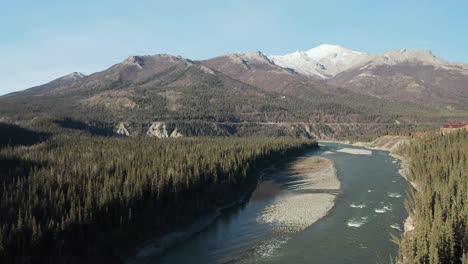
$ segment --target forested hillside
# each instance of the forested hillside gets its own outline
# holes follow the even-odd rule
[[[198,130],[200,123],[210,122],[209,126],[222,126],[227,123],[234,124],[229,134],[236,135],[269,135],[261,128],[265,124],[306,124],[312,126],[313,135],[327,132],[315,126],[323,124],[371,124],[376,127],[372,129],[362,129],[352,126],[344,133],[329,126],[328,130],[337,135],[367,133],[374,133],[385,130],[389,125],[405,130],[407,126],[440,124],[449,120],[462,120],[467,113],[457,108],[453,109],[435,108],[429,104],[424,105],[370,96],[328,85],[323,82],[297,73],[274,64],[259,53],[251,53],[224,56],[210,60],[198,62],[172,55],[133,56],[103,71],[86,76],[75,73],[58,79],[46,84],[0,97],[0,122],[5,122],[26,125],[32,120],[41,119],[48,119],[52,120],[69,118],[94,125],[98,123],[114,128],[120,123],[134,124],[138,127],[155,122],[177,122],[192,125],[194,131]],[[247,133],[235,127],[251,124],[252,129]],[[134,129],[130,134],[146,134],[138,129]],[[207,133],[196,136],[204,136],[218,133],[212,130]]]
[[[405,232],[402,240],[399,260],[405,263],[468,263],[468,131],[461,131],[442,136],[429,136],[414,141],[403,149],[402,153],[409,161],[407,171],[408,179],[416,184],[418,191],[412,190],[408,206],[411,216],[414,220],[414,230]]]
[[[155,230],[151,235],[156,237],[184,224],[190,223],[193,219],[222,206],[237,200],[254,186],[256,181],[255,171],[285,159],[289,155],[318,146],[315,141],[306,140],[251,138],[197,138],[158,140],[147,138],[122,138],[102,136],[90,136],[85,133],[73,131],[68,133],[62,133],[34,146],[5,146],[0,148],[0,256],[65,256],[65,260],[70,256],[122,256],[130,246],[148,237],[148,230]]]

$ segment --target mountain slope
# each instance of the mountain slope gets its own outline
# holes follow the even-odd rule
[[[468,64],[451,63],[433,55],[431,51],[423,50],[396,50],[374,55],[356,51],[334,45],[322,45],[305,52],[299,51],[281,56],[269,56],[270,60],[282,67],[293,69],[301,75],[323,80],[329,85],[346,89],[353,92],[368,96],[405,102],[410,102],[450,111],[455,110],[468,111]]]
[[[0,113],[6,116],[23,117],[29,118],[42,115],[69,116],[81,119],[96,119],[113,122],[133,120],[137,119],[150,121],[157,120],[213,118],[229,118],[257,112],[269,105],[273,95],[267,94],[259,89],[212,70],[198,63],[179,57],[168,55],[156,55],[154,56],[132,56],[106,70],[84,77],[77,81],[72,83],[65,89],[55,89],[52,82],[43,86],[40,94],[35,94],[36,98],[32,102],[31,94],[27,91],[0,97]],[[18,110],[16,105],[27,105],[26,109]]]
[[[230,54],[203,61],[193,61],[182,57],[165,54],[146,56],[131,56],[103,71],[85,76],[78,74],[63,77],[41,86],[0,97],[0,120],[21,124],[29,124],[31,120],[63,120],[52,123],[70,127],[77,127],[66,123],[74,122],[85,128],[92,128],[94,124],[115,128],[116,132],[128,135],[142,134],[155,135],[222,135],[252,135],[260,132],[269,135],[318,135],[338,133],[348,135],[360,130],[375,133],[384,127],[401,126],[437,122],[464,117],[466,112],[450,109],[436,109],[429,104],[423,105],[418,101],[389,95],[399,92],[388,89],[391,93],[383,97],[373,92],[374,86],[368,87],[354,86],[354,79],[364,70],[378,69],[381,65],[372,64],[384,59],[335,47],[329,47],[325,49],[314,49],[308,54],[335,71],[344,70],[333,77],[325,80],[300,73],[294,69],[278,65],[272,58],[260,52],[251,52]],[[394,71],[402,64],[399,60],[409,61],[403,55],[394,59],[395,63],[384,65]],[[450,86],[448,91],[441,90],[441,95],[433,100],[441,100],[455,92]],[[365,56],[372,59],[363,62],[361,67],[349,66]],[[419,63],[414,74],[429,74]],[[397,86],[401,77],[390,79],[390,85]],[[461,103],[464,99],[460,89],[458,99]],[[335,55],[330,51],[341,51],[340,55]],[[433,96],[423,90],[423,96]],[[377,81],[383,81],[384,77],[377,77]],[[465,71],[460,65],[459,71]],[[448,71],[444,67],[439,70]],[[350,58],[351,63],[345,59]]]
[[[82,73],[78,72],[74,72],[72,73],[56,79],[48,83],[27,89],[23,91],[17,92],[12,93],[5,96],[13,96],[22,94],[25,95],[30,95],[39,96],[51,93],[52,92],[57,92],[72,86],[77,83],[86,76]]]
[[[398,50],[371,56],[367,59],[340,73],[328,80],[328,84],[344,88],[357,93],[368,95],[376,97],[434,106],[439,108],[468,110],[468,65],[447,62],[435,56],[429,51],[424,51]]]
[[[205,66],[230,77],[260,88],[270,92],[277,92],[283,94],[300,94],[306,92],[303,85],[309,85],[310,87],[317,86],[318,83],[313,81],[289,68],[285,68],[277,65],[268,57],[260,51],[256,52],[251,52],[230,54],[203,61],[200,63]]]

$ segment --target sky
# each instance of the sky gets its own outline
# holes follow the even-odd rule
[[[335,44],[356,50],[374,53],[395,49],[431,49],[435,55],[451,61],[468,63],[468,1],[397,0],[389,1],[364,0],[352,1],[320,0],[287,1],[271,0],[242,0],[152,1],[140,0],[130,1],[108,0],[52,1],[0,0],[0,95],[42,84],[72,72],[80,72],[87,74],[103,70],[123,60],[130,55],[147,55],[165,53],[182,56],[191,59],[205,59],[228,53],[260,50],[267,54],[279,55],[299,50],[308,50],[321,44]]]

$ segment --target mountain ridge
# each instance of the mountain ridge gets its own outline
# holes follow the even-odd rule
[[[311,76],[315,75],[324,79],[329,79],[344,71],[370,62],[379,63],[395,63],[409,61],[417,61],[428,64],[436,64],[440,66],[451,67],[455,70],[459,69],[468,71],[468,64],[457,62],[450,62],[434,55],[431,50],[422,50],[400,49],[390,50],[375,54],[371,54],[364,52],[352,50],[338,45],[323,44],[307,51],[297,51],[283,55],[269,55],[269,57],[283,67],[298,68],[300,73]],[[336,67],[329,71],[327,67],[331,65]],[[343,63],[342,68],[332,64],[338,64]],[[328,65],[324,65],[323,61],[326,61]]]
[[[424,64],[431,62],[442,68],[451,70],[462,71],[468,75],[468,64],[459,62],[450,62],[434,55],[431,50],[421,50],[401,49],[389,50],[381,53],[373,54],[354,50],[334,44],[323,44],[306,51],[297,50],[297,51],[283,55],[269,55],[261,51],[253,51],[229,53],[208,59],[202,60],[191,60],[178,55],[164,54],[166,53],[151,55],[132,55],[113,66],[122,64],[142,66],[143,58],[160,57],[165,57],[175,61],[182,61],[188,64],[193,65],[202,62],[226,56],[236,61],[248,64],[250,60],[244,60],[245,58],[257,60],[257,62],[262,60],[269,64],[276,65],[291,73],[296,73],[317,79],[328,80],[343,72],[352,68],[363,67],[370,67],[366,64],[395,64],[408,61],[421,62]],[[60,77],[51,81],[65,80],[66,79],[77,80],[100,72],[92,73],[88,75],[78,72],[73,73]],[[23,91],[44,85],[44,84],[25,89]],[[304,65],[299,65],[301,60],[306,61]],[[330,65],[335,66],[330,72]],[[345,65],[332,65],[341,63]],[[11,94],[22,91],[17,91],[9,94]]]
[[[102,71],[87,75],[76,73],[62,77],[40,86],[0,97],[0,120],[11,122],[25,122],[39,118],[51,118],[55,119],[70,118],[83,121],[113,124],[128,123],[136,127],[154,122],[206,122],[197,129],[205,130],[210,122],[218,124],[227,123],[252,124],[251,127],[229,125],[229,134],[239,133],[241,127],[244,135],[257,130],[265,124],[318,124],[319,129],[325,129],[319,124],[356,123],[368,124],[373,123],[405,125],[440,122],[447,120],[457,120],[467,114],[468,99],[464,94],[468,76],[461,74],[465,69],[461,66],[452,72],[450,63],[443,67],[444,61],[436,60],[430,52],[414,53],[424,55],[426,61],[443,65],[438,68],[407,60],[411,52],[401,50],[394,53],[388,53],[391,63],[384,58],[385,65],[378,60],[372,60],[360,67],[350,67],[345,63],[336,68],[342,70],[333,77],[326,79],[305,75],[293,67],[279,65],[268,55],[260,51],[232,53],[205,60],[198,61],[168,54],[130,56]],[[330,45],[308,52],[317,58],[326,57],[320,64],[327,70],[326,63],[339,62],[348,57],[353,61],[372,55]],[[353,133],[339,126],[332,129],[343,133]],[[197,130],[189,127],[189,135],[197,134]],[[343,56],[334,53],[342,51],[349,55]],[[190,125],[184,125],[185,132]]]

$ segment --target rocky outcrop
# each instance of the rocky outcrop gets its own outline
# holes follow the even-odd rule
[[[161,138],[195,137],[200,136],[210,137],[249,136],[287,137],[328,140],[355,134],[367,134],[371,133],[375,134],[380,133],[388,127],[384,124],[366,124],[344,123],[290,123],[286,122],[282,123],[242,122],[212,122],[196,121],[186,122],[182,121],[178,122],[160,121],[161,122],[141,123],[121,122],[113,126],[116,133],[120,135],[127,136],[146,135],[150,137]],[[367,143],[356,143],[368,147],[389,150],[396,149],[398,145],[405,141],[406,137],[398,136],[384,136],[373,142]]]
[[[179,132],[177,128],[176,127],[172,133],[171,133],[170,137],[172,138],[176,138],[183,137],[182,133]]]
[[[159,139],[166,138],[174,138],[183,137],[184,135],[176,128],[174,124],[162,122],[153,122],[149,128],[146,133],[147,136],[154,137]]]
[[[130,56],[122,62],[124,63],[122,64],[133,65],[134,65],[141,69],[143,67],[144,63],[144,58],[141,56]]]
[[[146,133],[146,135],[151,136],[149,137],[164,138],[168,138],[169,136],[169,134],[167,130],[166,124],[161,122],[154,122],[150,127]]]
[[[121,122],[116,126],[116,133],[123,136],[130,136],[130,134],[125,125],[125,123]]]

